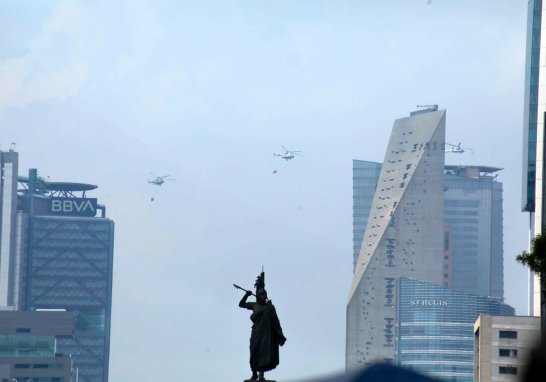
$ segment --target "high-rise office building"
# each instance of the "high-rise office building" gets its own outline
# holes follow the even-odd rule
[[[451,254],[445,254],[444,270],[448,277],[443,285],[485,296],[490,296],[502,299],[504,295],[503,280],[503,222],[502,183],[497,181],[494,174],[503,169],[486,166],[454,166],[446,165],[444,202],[445,250],[449,250]]]
[[[19,222],[17,205],[18,199],[17,195],[18,177],[18,153],[12,150],[8,152],[0,152],[0,250],[0,306],[12,306],[16,304],[13,302],[19,299],[20,285],[19,280],[15,278],[19,273],[16,272],[16,261],[21,266],[16,253],[19,249],[16,244],[18,236],[17,227]]]
[[[444,233],[443,285],[476,294],[500,298],[504,298],[503,279],[503,222],[502,183],[498,181],[496,173],[503,169],[489,166],[465,166],[445,165],[444,191]],[[353,160],[353,262],[356,267],[374,195],[379,179],[382,163]]]
[[[113,263],[114,222],[105,216],[105,207],[96,203],[97,199],[87,197],[86,192],[98,187],[90,184],[62,182],[49,182],[37,176],[37,170],[31,170],[28,177],[11,175],[22,187],[16,195],[16,217],[11,219],[10,229],[15,232],[13,241],[14,247],[11,251],[9,274],[0,288],[0,295],[6,296],[4,305],[13,306],[20,310],[62,309],[75,313],[75,334],[73,339],[59,339],[56,344],[60,352],[72,354],[74,365],[78,369],[80,382],[108,382]],[[5,195],[6,181],[0,191]],[[2,208],[2,217],[8,215]],[[0,262],[5,261],[3,251]]]
[[[514,316],[515,312],[513,308],[496,299],[428,283],[416,279],[400,278],[397,281],[396,324],[396,364],[449,382],[472,382],[474,375],[474,323],[481,314]]]
[[[545,189],[544,184],[545,164],[544,135],[546,107],[546,89],[543,85],[546,75],[545,44],[541,41],[542,31],[546,29],[545,11],[546,5],[542,0],[528,0],[527,34],[524,97],[523,150],[522,211],[529,213],[530,229],[530,238],[542,233],[545,222]],[[540,316],[540,284],[536,275],[529,272],[529,315]]]
[[[381,163],[372,162],[357,160],[353,160],[353,271],[355,270],[362,244],[376,189],[380,176],[382,165]]]
[[[445,111],[434,108],[395,121],[369,214],[367,224],[350,291],[347,309],[346,367],[350,369],[369,364],[376,360],[395,362],[394,334],[396,280],[400,277],[410,277],[437,284],[443,283],[443,239],[444,171]]]

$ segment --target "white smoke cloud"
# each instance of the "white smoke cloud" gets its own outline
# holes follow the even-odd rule
[[[32,102],[45,101],[55,99],[65,99],[75,95],[90,77],[91,65],[85,57],[79,59],[77,53],[85,47],[77,38],[78,30],[85,26],[85,10],[77,6],[61,1],[54,9],[49,20],[45,23],[40,32],[30,43],[27,51],[24,55],[7,59],[0,63],[0,121],[7,110],[14,107],[21,108]]]
[[[31,103],[65,99],[75,96],[89,82],[93,80],[93,75],[100,74],[102,79],[108,75],[107,71],[125,74],[138,72],[152,56],[152,48],[165,33],[156,9],[140,4],[132,4],[126,0],[113,3],[70,1],[61,0],[54,8],[38,34],[30,41],[24,54],[0,61],[0,123],[7,110],[11,108],[23,108]]]

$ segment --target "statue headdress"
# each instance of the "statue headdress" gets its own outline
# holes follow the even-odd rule
[[[256,291],[258,291],[262,289],[265,290],[265,273],[262,271],[260,275],[257,278],[255,284]]]

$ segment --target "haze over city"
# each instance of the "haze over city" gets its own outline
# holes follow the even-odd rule
[[[281,367],[267,374],[278,380],[293,380],[345,370],[347,300],[353,276],[352,201],[352,159],[383,162],[394,120],[408,116],[419,105],[437,104],[446,111],[446,142],[473,148],[474,153],[446,154],[446,164],[502,167],[498,179],[504,187],[504,299],[519,315],[527,315],[528,270],[514,260],[516,255],[529,247],[529,215],[521,212],[522,138],[527,2],[485,1],[273,1],[59,1],[28,2],[0,0],[0,145],[4,151],[15,141],[21,176],[33,168],[53,181],[90,183],[99,186],[87,195],[98,199],[116,225],[109,376],[111,381],[144,381],[167,378],[195,382],[250,376],[248,364],[249,313],[237,307],[243,293],[233,288],[234,283],[250,289],[264,266],[268,296],[275,304],[287,342],[280,350]],[[288,162],[273,156],[282,146],[304,154]],[[149,184],[150,172],[177,179],[159,187]]]

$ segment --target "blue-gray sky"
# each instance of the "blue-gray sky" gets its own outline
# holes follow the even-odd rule
[[[447,156],[447,163],[491,165],[506,168],[499,174],[505,189],[505,298],[521,315],[527,312],[527,273],[513,258],[528,245],[528,216],[520,212],[526,1],[424,0],[309,0],[103,1],[99,0],[43,1],[0,0],[0,142],[3,148],[16,141],[23,173],[35,166],[41,175],[59,181],[81,181],[100,185],[94,193],[116,222],[114,288],[110,380],[139,382],[168,378],[194,382],[248,377],[249,312],[236,307],[242,294],[230,285],[234,282],[250,288],[264,264],[268,293],[276,306],[288,341],[281,351],[281,366],[269,376],[283,381],[344,369],[346,302],[352,277],[352,159],[382,161],[394,119],[408,116],[417,104],[434,103],[447,110],[447,141],[475,148],[475,155]],[[305,157],[286,163],[271,155],[281,144],[292,150],[302,150]],[[149,171],[177,179],[159,188],[148,185]]]

